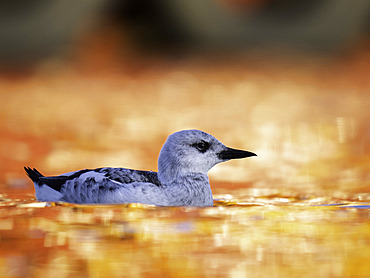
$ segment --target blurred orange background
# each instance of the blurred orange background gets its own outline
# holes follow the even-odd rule
[[[38,168],[46,174],[57,174],[79,168],[110,166],[155,170],[158,153],[167,135],[181,129],[195,128],[205,130],[230,146],[252,150],[258,154],[258,158],[246,161],[236,161],[217,167],[210,172],[211,180],[250,183],[255,187],[290,188],[311,193],[323,189],[350,191],[362,191],[369,187],[369,73],[370,55],[369,42],[358,23],[349,35],[339,43],[332,37],[314,39],[300,32],[278,39],[266,32],[261,34],[259,39],[243,34],[228,37],[226,33],[209,35],[213,45],[206,44],[191,33],[202,32],[205,38],[212,28],[202,31],[189,25],[186,33],[173,18],[180,11],[166,2],[142,4],[91,1],[88,7],[76,6],[74,13],[72,4],[54,4],[49,7],[39,6],[44,9],[43,18],[35,8],[28,13],[29,29],[19,23],[12,28],[19,31],[7,41],[2,42],[2,71],[0,83],[1,111],[1,159],[0,176],[2,188],[25,183],[22,167],[26,165]],[[271,11],[275,11],[273,19],[284,25],[290,12],[298,7],[262,1],[242,17],[233,7],[237,4],[250,5],[253,1],[223,1],[219,4],[204,1],[214,8],[223,10],[225,22],[230,15],[248,22],[253,18],[269,18]],[[20,6],[8,4],[8,10],[18,16],[21,10]],[[49,26],[38,27],[54,13],[55,17]],[[166,20],[177,24],[158,30]],[[71,13],[63,15],[55,11],[62,8]],[[295,22],[306,27],[308,19]],[[153,5],[152,18],[145,16]],[[313,17],[316,13],[307,11],[306,18]],[[148,35],[151,26],[150,19],[156,31]],[[3,30],[0,36],[11,36]],[[268,28],[255,23],[255,28]],[[19,34],[27,34],[22,41]]]

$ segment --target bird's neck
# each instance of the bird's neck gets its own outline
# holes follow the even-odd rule
[[[165,185],[170,185],[183,180],[188,178],[186,177],[195,177],[204,176],[208,182],[207,171],[203,172],[199,171],[199,167],[195,170],[191,162],[185,163],[183,161],[179,161],[177,157],[170,155],[162,154],[166,152],[161,152],[158,161],[158,178],[161,183]]]
[[[199,167],[194,167],[193,161],[179,160],[179,156],[173,156],[164,146],[160,153],[158,161],[158,178],[162,185],[164,186],[166,195],[168,200],[168,205],[200,206],[213,206],[213,198],[207,174],[208,169],[204,169],[203,171],[199,171]]]
[[[170,203],[175,205],[194,206],[213,206],[213,199],[212,192],[210,186],[208,177],[206,174],[198,173],[188,173],[181,176],[174,180],[170,183],[164,183],[166,190],[166,194]]]
[[[207,173],[203,173],[192,171],[183,171],[185,170],[179,167],[172,167],[171,165],[167,165],[167,167],[163,167],[158,169],[158,178],[160,182],[164,185],[174,185],[178,183],[190,182],[193,180],[202,180],[203,184],[205,182],[209,184]]]

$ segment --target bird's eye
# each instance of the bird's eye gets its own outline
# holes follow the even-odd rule
[[[201,142],[196,143],[195,142],[192,146],[196,148],[199,152],[203,153],[207,151],[209,149],[210,145],[208,142],[202,140]]]

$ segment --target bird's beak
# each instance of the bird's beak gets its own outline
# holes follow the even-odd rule
[[[255,153],[247,151],[234,149],[230,148],[226,148],[226,150],[221,151],[218,155],[219,158],[224,160],[235,159],[239,159],[253,156],[257,156]]]

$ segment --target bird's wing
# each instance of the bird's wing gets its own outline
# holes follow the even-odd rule
[[[96,169],[87,169],[69,173],[58,176],[48,177],[39,177],[39,180],[44,184],[63,194],[62,200],[64,201],[76,203],[106,203],[105,199],[111,195],[114,196],[115,192],[119,189],[129,188],[138,184],[147,184],[151,186],[160,187],[161,185],[158,179],[156,172],[151,172],[127,169],[123,168],[98,168]]]

